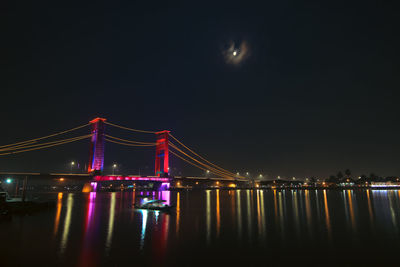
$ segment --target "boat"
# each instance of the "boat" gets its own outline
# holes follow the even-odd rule
[[[136,197],[136,198],[140,198],[144,199],[152,197],[152,195],[139,195],[137,196]]]
[[[11,214],[7,205],[8,193],[6,192],[0,192],[0,221],[4,220],[8,220],[11,219]]]
[[[11,198],[7,192],[0,192],[0,218],[9,218],[13,214],[30,214],[30,213],[49,208],[55,206],[55,202],[51,201],[40,202],[36,201],[27,201],[22,198],[15,197]]]
[[[167,201],[163,200],[148,200],[150,201],[145,201],[141,204],[135,204],[135,208],[140,209],[154,210],[165,211],[169,211],[174,207],[166,204],[164,203]]]

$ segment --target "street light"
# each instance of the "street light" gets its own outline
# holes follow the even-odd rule
[[[113,174],[114,176],[115,169],[117,166],[118,165],[114,163],[113,166]]]
[[[7,178],[6,181],[7,184],[11,184],[12,183],[12,179],[11,178]]]
[[[73,160],[71,163],[71,171],[72,173],[72,169],[75,164],[75,162]]]

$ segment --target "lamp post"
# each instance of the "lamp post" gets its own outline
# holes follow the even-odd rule
[[[6,192],[7,190],[10,195],[11,189],[12,191],[11,184],[13,183],[13,179],[9,178],[6,178],[5,182],[6,184],[6,188],[4,188]]]
[[[71,167],[71,172],[72,174],[73,165],[74,167],[75,163],[73,160],[70,165]]]
[[[113,176],[115,173],[115,169],[117,166],[118,165],[114,163],[113,166]]]

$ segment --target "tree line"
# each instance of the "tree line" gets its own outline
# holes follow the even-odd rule
[[[340,171],[335,175],[331,175],[327,181],[328,182],[334,183],[351,182],[355,183],[376,182],[399,181],[399,178],[394,176],[384,177],[374,174],[376,173],[371,173],[368,175],[363,174],[356,178],[353,177],[350,169],[346,169],[344,172]]]

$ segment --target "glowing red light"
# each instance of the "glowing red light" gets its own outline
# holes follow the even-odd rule
[[[101,120],[101,121],[105,122],[106,120],[107,119],[103,118],[98,117],[94,119],[89,122],[90,123],[95,123]]]
[[[140,177],[128,176],[124,177],[108,176],[95,176],[94,179],[96,181],[108,181],[131,180],[150,181],[169,182],[169,178],[151,177]]]

